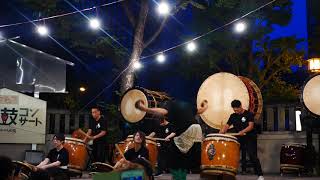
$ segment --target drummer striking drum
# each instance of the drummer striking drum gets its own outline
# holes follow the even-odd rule
[[[256,132],[254,128],[254,114],[242,108],[241,102],[238,100],[233,100],[231,103],[231,107],[232,107],[235,113],[231,114],[227,123],[227,124],[222,127],[219,133],[226,133],[230,126],[233,125],[235,129],[239,134],[242,137],[239,137],[239,141],[241,145],[241,150],[245,146],[249,155],[250,160],[254,163],[255,167],[255,171],[258,176],[259,176],[258,180],[264,180],[260,162],[257,156],[257,136]]]
[[[188,170],[193,169],[199,169],[200,165],[201,150],[202,132],[200,125],[196,124],[193,124],[194,120],[194,115],[192,107],[190,104],[182,101],[172,101],[168,103],[166,107],[162,108],[152,108],[146,107],[143,101],[137,101],[136,107],[142,111],[164,117],[164,116],[168,116],[168,121],[174,124],[175,128],[176,137],[174,139],[174,143],[171,143],[170,154],[169,162],[170,168],[175,169],[184,169]],[[201,106],[198,110],[198,113],[203,113],[207,108],[207,101],[201,102]]]
[[[67,174],[67,166],[69,162],[69,156],[68,152],[66,148],[64,148],[63,144],[65,140],[65,136],[62,134],[56,134],[53,138],[52,140],[55,147],[51,150],[47,156],[41,163],[36,166],[36,172],[32,172],[32,177],[31,179],[37,180],[37,179],[41,180],[45,179],[49,179],[48,174],[50,177],[54,177],[54,179],[69,179],[69,177]]]

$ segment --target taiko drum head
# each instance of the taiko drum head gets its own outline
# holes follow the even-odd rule
[[[249,105],[249,94],[246,86],[239,77],[229,73],[221,72],[222,73],[217,73],[211,76],[204,81],[201,86],[198,92],[197,99],[197,107],[199,108],[204,100],[208,100],[208,108],[205,112],[200,115],[204,122],[208,125],[215,129],[219,129],[226,124],[228,120],[230,115],[234,112],[231,106],[231,102],[236,99],[241,101],[243,108],[248,109]]]
[[[320,116],[320,75],[316,75],[308,81],[307,82],[304,87],[303,89],[303,93],[302,98],[303,98],[303,102],[306,108],[312,113],[318,116]]]
[[[131,89],[126,92],[122,98],[121,103],[121,113],[126,120],[132,123],[138,122],[144,118],[146,114],[146,112],[140,110],[135,107],[136,102],[140,100],[142,100],[143,101],[145,106],[149,107],[147,98],[145,94],[141,90],[137,89]]]

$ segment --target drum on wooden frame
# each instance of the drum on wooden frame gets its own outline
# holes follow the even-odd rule
[[[121,113],[125,120],[129,121],[127,122],[135,123],[143,119],[153,119],[154,117],[147,114],[147,113],[140,110],[135,107],[136,102],[140,100],[142,100],[146,106],[150,108],[159,107],[159,103],[170,100],[172,99],[165,93],[163,92],[152,91],[144,88],[139,87],[135,87],[126,91],[122,97],[121,102],[120,109]]]
[[[231,102],[236,99],[241,101],[243,108],[249,110],[255,114],[255,120],[259,120],[262,110],[263,104],[261,92],[255,83],[249,79],[244,77],[239,76],[239,77],[229,73],[221,72],[222,73],[217,73],[209,77],[204,81],[199,89],[197,97],[197,106],[200,107],[202,102],[207,99],[208,103],[208,108],[205,112],[200,115],[204,122],[212,128],[219,129],[226,124],[228,120],[230,115],[234,112],[231,106]]]

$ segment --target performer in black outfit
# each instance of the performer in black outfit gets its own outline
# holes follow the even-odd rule
[[[200,168],[201,154],[202,131],[200,125],[196,124],[193,124],[194,120],[194,110],[190,104],[182,101],[171,101],[162,108],[151,108],[145,107],[143,101],[138,101],[136,104],[136,108],[137,108],[148,113],[151,113],[163,117],[167,117],[169,122],[175,126],[175,130],[176,136],[170,144],[169,151],[169,164],[168,168],[173,169],[183,169],[187,170]],[[201,107],[198,111],[199,114],[205,111],[207,107],[207,103],[208,102],[204,101]]]
[[[227,123],[220,131],[220,133],[226,133],[230,126],[233,125],[235,130],[239,133],[240,137],[238,137],[238,140],[241,145],[241,150],[244,150],[243,146],[245,146],[249,155],[250,160],[255,164],[255,171],[258,176],[258,180],[264,180],[260,162],[257,156],[257,134],[254,128],[254,114],[242,108],[241,102],[238,100],[233,100],[231,103],[231,107],[232,107],[235,113],[231,114]]]
[[[93,140],[92,150],[93,158],[93,162],[105,162],[107,158],[106,156],[107,154],[107,144],[106,140],[107,128],[106,121],[101,113],[101,110],[99,106],[94,106],[96,107],[92,107],[91,112],[93,118],[90,122],[89,124],[89,128],[87,133],[87,137],[92,140]]]
[[[141,131],[139,131],[134,134],[133,139],[134,137],[134,147],[128,150],[124,153],[124,158],[117,162],[115,166],[115,169],[123,169],[135,167],[133,164],[138,164],[144,167],[146,174],[150,177],[152,177],[153,170],[149,161],[149,152],[147,148],[146,147],[146,139],[145,134]]]
[[[169,167],[168,158],[169,154],[168,153],[169,149],[170,141],[176,134],[175,132],[175,128],[173,124],[169,122],[164,118],[162,118],[162,119],[160,122],[160,126],[153,132],[149,135],[149,137],[153,137],[155,136],[158,138],[163,138],[166,140],[164,141],[160,141],[160,145],[158,157],[158,172],[154,175],[157,176],[158,176],[162,174],[163,172],[168,171],[168,165]]]
[[[31,179],[36,180],[41,180],[50,179],[50,176],[51,177],[56,180],[64,180],[69,179],[69,177],[67,171],[67,166],[69,162],[69,155],[67,150],[63,145],[65,138],[66,137],[62,134],[56,134],[53,138],[53,144],[55,148],[51,149],[47,156],[41,163],[36,166],[36,172],[32,172]]]

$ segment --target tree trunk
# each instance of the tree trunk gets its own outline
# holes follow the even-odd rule
[[[136,25],[133,44],[133,49],[130,58],[129,62],[130,66],[123,76],[122,79],[121,87],[121,91],[122,93],[129,89],[129,88],[133,87],[134,83],[134,71],[133,66],[132,66],[134,62],[139,61],[139,59],[143,51],[144,47],[143,38],[144,40],[144,33],[145,25],[149,9],[148,4],[148,0],[142,0],[141,5],[141,9],[140,9],[138,21]]]

